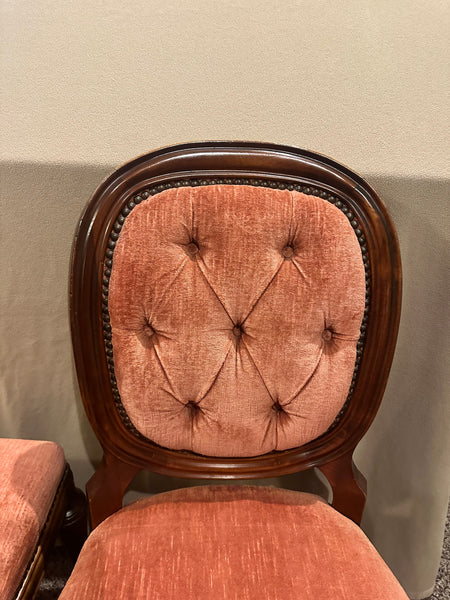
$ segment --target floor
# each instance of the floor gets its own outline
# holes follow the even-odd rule
[[[440,566],[433,595],[425,600],[450,600],[450,508],[447,516],[445,532],[444,542]]]

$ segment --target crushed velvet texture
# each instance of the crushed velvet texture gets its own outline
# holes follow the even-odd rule
[[[45,523],[65,467],[65,461],[62,448],[57,443],[24,440],[0,439],[0,599],[7,600],[13,598],[25,572],[27,566],[33,555],[41,531]]]
[[[330,507],[317,496],[275,488],[238,486],[207,486],[169,492],[130,505],[109,518],[94,530],[86,543],[60,600],[132,598],[138,600],[408,600],[406,595],[388,568],[359,527]]]
[[[231,185],[168,189],[142,202],[127,216],[115,249],[110,283],[109,302],[116,379],[123,404],[134,426],[147,437],[165,447],[188,450],[213,456],[249,456],[300,446],[327,431],[345,401],[352,376],[365,299],[365,275],[359,244],[349,221],[339,209],[322,199],[293,191]]]

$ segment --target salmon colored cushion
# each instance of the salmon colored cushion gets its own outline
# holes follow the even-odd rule
[[[62,448],[57,444],[52,442],[6,439],[0,439],[0,599],[10,600],[14,595],[24,575],[27,566],[32,558],[41,531],[46,521],[65,467],[65,460]]]
[[[125,220],[115,246],[109,286],[109,301],[115,376],[123,405],[136,430],[162,446],[217,456],[251,456],[300,446],[326,432],[346,400],[355,364],[356,349],[365,303],[365,272],[359,243],[349,219],[335,206],[321,198],[292,191],[242,185],[211,185],[168,189],[139,203]]]
[[[384,562],[359,527],[314,495],[267,487],[219,486],[206,486],[168,492],[130,505],[104,521],[88,538],[60,600],[117,600],[122,599],[145,600],[408,600],[406,595]]]

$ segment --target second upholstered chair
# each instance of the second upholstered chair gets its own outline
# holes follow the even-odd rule
[[[65,600],[115,598],[182,600],[325,600],[406,600],[404,591],[358,526],[365,502],[365,481],[352,462],[353,451],[372,421],[381,400],[393,354],[400,310],[400,265],[396,237],[389,216],[376,194],[362,179],[338,163],[311,152],[267,144],[221,142],[183,145],[159,150],[124,165],[98,188],[81,219],[73,255],[71,297],[73,342],[80,386],[88,417],[104,449],[104,460],[87,486],[93,530],[61,598]],[[292,473],[316,466],[329,480],[333,494],[332,507],[315,495],[267,487],[210,485],[164,493],[121,509],[123,493],[141,468],[164,474],[203,479],[247,479]]]
[[[75,559],[87,535],[85,498],[83,493],[75,488],[72,473],[65,459],[63,450],[56,442],[0,438],[0,599],[5,600],[27,600],[34,598],[45,570],[49,552],[60,533],[68,545]]]

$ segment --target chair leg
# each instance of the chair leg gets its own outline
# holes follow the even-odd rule
[[[122,507],[123,496],[127,488],[135,476],[141,469],[123,462],[114,456],[105,453],[102,462],[94,474],[87,483],[86,488],[89,505],[90,521],[91,528],[93,529],[109,516],[118,510]]]
[[[333,496],[332,506],[337,510],[352,520],[359,525],[361,521],[367,493],[367,483],[365,478],[357,468],[352,459],[353,450],[335,460],[324,464],[317,467],[325,476],[331,485]]]
[[[71,556],[74,561],[76,560],[83,544],[87,537],[87,504],[85,495],[80,489],[75,487],[72,472],[69,468],[67,487],[67,506],[61,531],[61,536],[64,543],[68,549]]]

